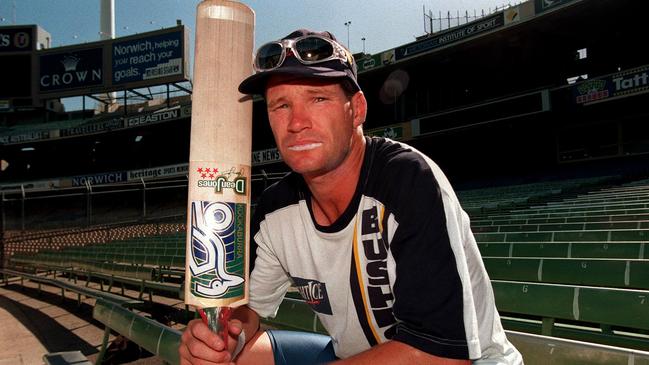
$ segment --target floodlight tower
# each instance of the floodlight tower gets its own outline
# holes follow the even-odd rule
[[[103,40],[111,39],[115,38],[115,7],[114,0],[101,0],[100,13],[100,39]]]
[[[100,40],[107,40],[115,38],[115,7],[114,0],[100,0],[100,29],[99,33],[100,37]],[[111,104],[115,103],[117,96],[116,92],[112,92],[108,94],[107,101]]]

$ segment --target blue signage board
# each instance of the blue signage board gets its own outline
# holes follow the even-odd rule
[[[100,86],[104,84],[103,70],[103,47],[95,47],[97,48],[79,49],[60,52],[43,54],[39,56],[39,90],[41,93],[54,92],[61,92],[81,88],[86,88],[96,86]]]
[[[126,171],[120,171],[118,172],[102,173],[98,174],[77,176],[71,178],[72,186],[85,186],[87,182],[92,185],[98,185],[116,183],[127,182],[127,175]]]
[[[120,85],[131,83],[147,81],[160,78],[177,77],[179,82],[184,76],[184,39],[182,29],[166,33],[114,42],[111,47],[112,59],[112,85]]]
[[[538,14],[566,3],[572,2],[574,0],[535,0],[535,12]]]
[[[501,12],[492,16],[486,17],[459,27],[454,28],[439,34],[399,47],[395,49],[396,61],[406,58],[467,39],[479,34],[504,26],[504,14]]]

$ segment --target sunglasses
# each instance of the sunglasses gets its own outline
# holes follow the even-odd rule
[[[297,60],[304,65],[308,65],[315,64],[337,59],[342,61],[351,66],[353,59],[345,48],[335,41],[316,35],[307,35],[293,39],[287,39],[266,43],[259,48],[255,56],[254,63],[254,67],[256,72],[270,71],[279,67],[284,63],[287,55],[287,49],[290,49]]]

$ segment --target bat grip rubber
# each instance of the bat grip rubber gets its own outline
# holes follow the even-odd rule
[[[228,345],[229,331],[229,325],[228,325],[232,310],[230,307],[214,307],[212,308],[199,308],[198,311],[203,321],[210,329],[221,337],[224,343],[224,347],[227,349]]]
[[[220,334],[224,342],[225,347],[228,348],[229,328],[229,321],[231,314],[231,307],[221,307],[219,311],[218,320],[219,325],[220,329]]]

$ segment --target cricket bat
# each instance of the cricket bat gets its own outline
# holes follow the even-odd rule
[[[238,84],[252,73],[255,14],[249,7],[236,1],[218,0],[202,0],[197,7],[194,59],[188,199],[185,287],[184,303],[196,307],[213,331],[219,332],[227,342],[227,319],[230,308],[248,303],[248,288],[250,204],[252,99],[238,92]]]

